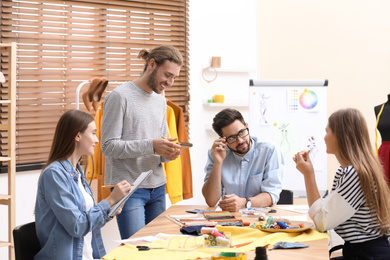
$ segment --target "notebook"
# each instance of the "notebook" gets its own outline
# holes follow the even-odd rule
[[[108,215],[109,217],[113,217],[117,211],[128,199],[138,188],[141,183],[154,171],[150,170],[146,172],[142,172],[140,176],[136,179],[129,193],[114,205],[112,206]]]

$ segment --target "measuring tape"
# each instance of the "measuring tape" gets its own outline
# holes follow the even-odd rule
[[[230,252],[226,252],[224,253],[219,253],[215,254],[212,256],[211,257],[212,260],[247,260],[247,256],[246,253],[240,253]]]

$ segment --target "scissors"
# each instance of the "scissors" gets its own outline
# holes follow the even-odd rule
[[[142,246],[136,246],[137,249],[138,247],[138,251],[147,251],[151,249],[165,249],[162,247],[156,247]]]

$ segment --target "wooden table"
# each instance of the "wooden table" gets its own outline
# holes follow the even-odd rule
[[[167,215],[178,215],[187,214],[185,210],[202,209],[216,209],[205,206],[177,205],[173,205],[155,219],[132,236],[131,238],[137,238],[147,236],[154,236],[159,233],[176,234],[180,234],[180,227],[164,216]],[[309,245],[309,248],[297,249],[289,249],[267,250],[267,255],[269,260],[290,260],[294,259],[309,260],[322,260],[329,259],[328,243],[328,239],[320,239],[322,240],[307,241],[303,243]],[[288,211],[275,207],[278,212],[268,215],[277,216],[286,216],[303,215],[295,212]],[[255,255],[255,251],[247,252],[248,259],[254,259]],[[253,222],[255,218],[243,218],[243,221],[248,221]],[[234,213],[237,218],[241,218],[240,213]]]

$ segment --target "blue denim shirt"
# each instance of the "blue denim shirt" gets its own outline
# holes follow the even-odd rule
[[[101,233],[101,228],[110,219],[108,215],[110,208],[109,204],[104,200],[99,203],[93,207],[87,212],[84,198],[78,185],[78,174],[71,164],[68,160],[54,162],[44,169],[39,179],[35,210],[36,231],[42,248],[34,258],[35,260],[44,259],[82,260],[83,244],[84,237],[88,232],[92,231],[92,241],[93,257],[99,259],[106,254]],[[84,176],[84,173],[78,163],[77,168],[81,174],[81,178],[83,185],[88,193],[92,195],[92,192]]]
[[[222,195],[229,194],[234,194],[240,197],[252,197],[264,192],[269,193],[272,199],[273,205],[278,202],[280,193],[282,189],[282,182],[284,167],[284,160],[281,152],[273,143],[267,142],[258,142],[257,137],[251,137],[252,141],[252,148],[243,156],[239,156],[237,155],[227,147],[226,152],[226,156],[223,162],[221,171]],[[214,163],[214,160],[210,149],[208,152],[208,161],[205,167],[206,176],[204,182],[208,179]]]

